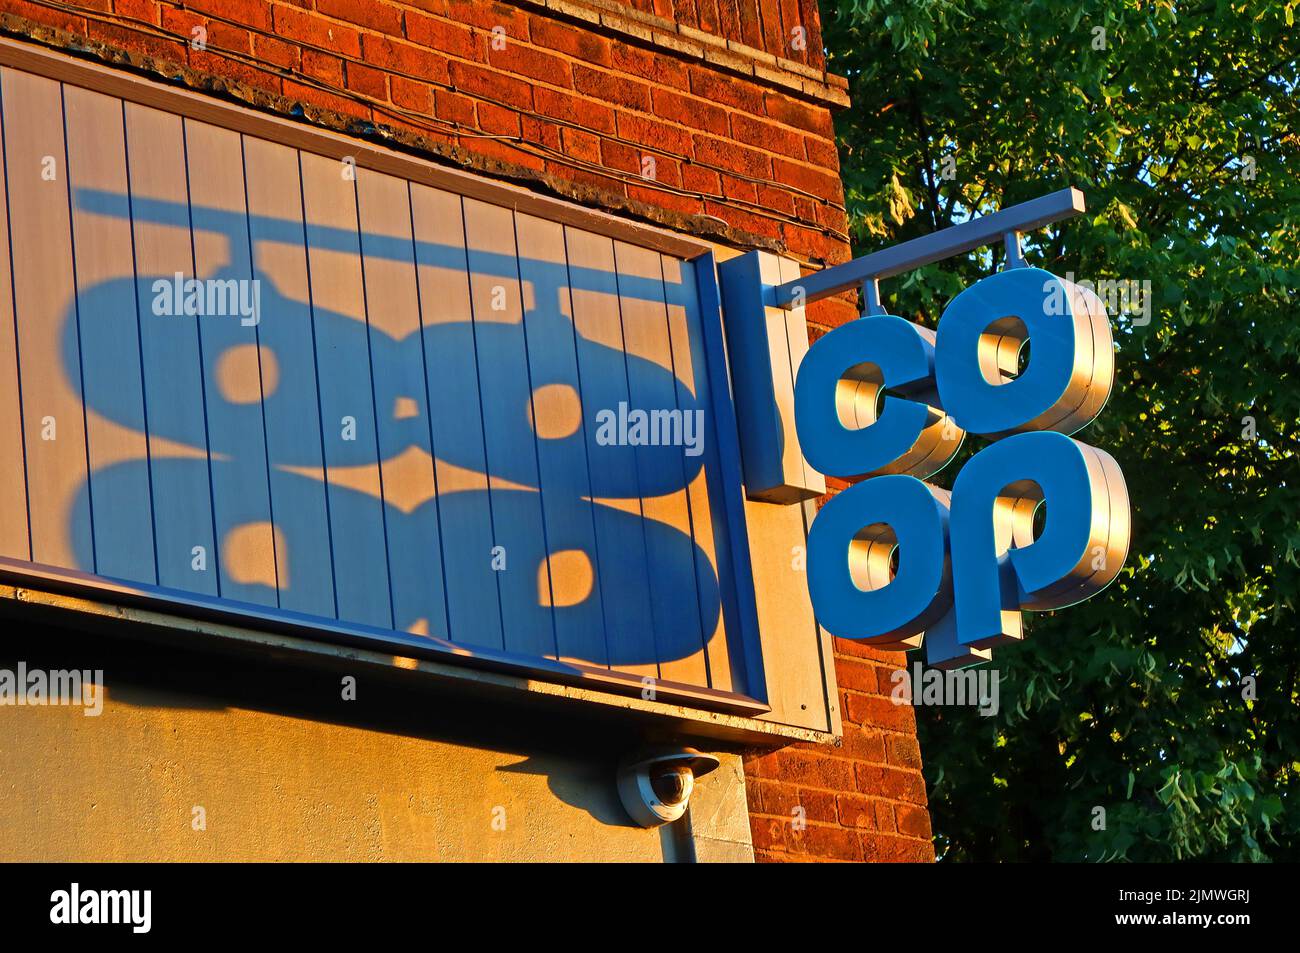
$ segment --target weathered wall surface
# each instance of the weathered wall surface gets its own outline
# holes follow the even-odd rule
[[[329,668],[195,652],[4,622],[10,634],[0,646],[0,669],[103,669],[106,689],[102,714],[88,717],[79,706],[0,707],[0,861],[226,861],[581,860],[632,861],[750,859],[740,757],[723,754],[724,766],[700,781],[693,846],[676,830],[645,830],[631,825],[620,805],[614,785],[614,764],[634,739],[615,732],[585,730],[583,723],[440,697],[403,673],[382,674],[344,662]],[[343,700],[343,679],[356,677],[356,700]]]

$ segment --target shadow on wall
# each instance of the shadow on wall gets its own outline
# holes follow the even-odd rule
[[[499,773],[508,774],[540,775],[546,777],[549,790],[560,801],[585,811],[600,823],[611,826],[636,827],[620,804],[616,792],[613,798],[592,798],[592,791],[613,790],[612,783],[615,776],[615,762],[588,762],[565,771],[556,771],[553,759],[545,756],[531,756],[516,764],[496,768]]]
[[[638,269],[632,250],[603,238],[608,260],[598,267],[577,266],[563,247],[525,258],[511,233],[506,251],[484,251],[500,240],[475,234],[496,226],[465,205],[462,221],[440,223],[453,239],[447,244],[80,189],[72,197],[81,211],[223,245],[220,267],[189,287],[187,274],[125,276],[80,289],[62,332],[64,370],[87,410],[147,440],[148,455],[93,469],[71,509],[68,530],[79,569],[115,578],[488,647],[614,666],[649,665],[699,654],[719,628],[720,599],[712,555],[697,544],[707,512],[691,513],[687,492],[707,460],[682,446],[618,442],[618,408],[663,409],[687,424],[702,417],[695,379],[703,376],[694,288],[665,278],[655,253],[652,270]],[[400,338],[384,329],[401,324],[369,308],[370,283],[395,280],[410,284],[413,328]],[[287,254],[308,277],[306,298],[286,296],[273,265]],[[186,314],[210,304],[255,301],[257,314]],[[336,308],[350,268],[361,281],[354,313]],[[636,353],[633,337],[667,343],[666,366]],[[664,522],[646,514],[675,493],[681,518]],[[595,415],[605,408],[615,413],[614,443],[603,440]],[[104,361],[132,337],[139,342],[137,361]],[[582,333],[573,311],[585,308],[600,338]],[[691,354],[698,372],[684,380],[672,363]],[[671,328],[670,308],[686,312],[687,320]]]

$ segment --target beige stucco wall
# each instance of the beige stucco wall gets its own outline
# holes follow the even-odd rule
[[[594,729],[589,736],[581,712],[561,719],[440,698],[413,679],[399,686],[357,670],[357,700],[342,701],[341,669],[314,671],[252,658],[228,659],[199,652],[175,654],[150,645],[12,627],[0,646],[0,668],[13,669],[20,658],[33,668],[105,667],[106,696],[102,715],[88,718],[79,707],[0,707],[0,860],[517,860],[636,860],[752,860],[740,758],[723,753],[723,768],[701,781],[694,803],[694,833],[634,828],[622,813],[613,784],[613,765],[633,738]],[[195,830],[195,808],[203,808],[205,829]]]

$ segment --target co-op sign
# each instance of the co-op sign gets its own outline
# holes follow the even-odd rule
[[[823,493],[821,474],[853,481],[818,512],[808,536],[807,583],[816,617],[831,634],[890,648],[925,648],[929,664],[950,668],[988,660],[992,647],[1022,638],[1020,611],[1063,608],[1099,592],[1116,577],[1127,555],[1130,525],[1127,493],[1121,471],[1110,454],[1072,437],[1097,417],[1107,401],[1115,372],[1106,308],[1091,290],[1023,263],[1019,234],[1083,212],[1083,194],[1067,189],[805,277],[790,276],[790,263],[758,251],[720,265],[747,493],[753,498],[788,504]],[[1006,268],[967,287],[945,309],[934,332],[882,311],[877,281],[1000,240],[1007,244]],[[863,317],[829,332],[804,353],[802,304],[860,286],[865,303]],[[968,433],[985,444],[956,473],[950,492],[926,481],[952,461]]]

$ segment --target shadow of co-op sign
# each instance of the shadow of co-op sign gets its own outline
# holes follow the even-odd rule
[[[1127,555],[1130,528],[1127,492],[1119,467],[1110,454],[1070,437],[1097,417],[1109,396],[1115,367],[1107,312],[1093,291],[1022,264],[1015,235],[1012,267],[976,282],[947,305],[935,332],[886,313],[870,313],[819,338],[798,366],[793,402],[793,417],[805,460],[821,473],[855,482],[824,505],[810,529],[807,553],[808,587],[817,619],[832,634],[892,649],[925,647],[930,665],[955,667],[987,661],[994,646],[1022,639],[1020,611],[1062,608],[1094,595],[1115,579]],[[863,260],[835,268],[847,276],[838,283],[826,272],[817,298],[867,280],[868,311],[879,311],[873,275]],[[952,461],[968,432],[991,441],[965,462],[948,491],[925,481]],[[940,232],[904,266],[893,262],[893,273],[974,247],[967,236],[946,241]],[[770,311],[773,302],[790,284],[763,290]],[[1055,195],[1078,204],[1056,218],[1082,210],[1081,195]],[[1042,221],[1002,226],[1013,233]],[[1025,205],[996,215],[1014,218]]]
[[[415,263],[440,274],[505,275],[535,287],[535,304],[513,322],[447,318],[418,326],[405,340],[321,304],[289,300],[273,280],[260,285],[262,321],[214,320],[203,324],[201,355],[194,323],[173,315],[171,276],[128,275],[81,292],[76,307],[102,319],[79,324],[70,311],[61,336],[68,378],[79,379],[79,351],[98,355],[139,316],[147,376],[167,395],[145,410],[138,367],[99,367],[86,407],[127,428],[212,452],[125,461],[90,473],[76,503],[86,513],[95,494],[95,533],[76,533],[78,567],[95,568],[95,540],[114,557],[140,532],[142,507],[111,507],[102,501],[148,494],[177,519],[156,519],[157,551],[185,556],[159,584],[192,590],[191,545],[231,539],[233,530],[267,520],[267,480],[276,499],[275,526],[286,538],[293,573],[280,566],[279,582],[222,575],[222,598],[443,638],[535,656],[559,655],[613,665],[651,664],[698,654],[717,630],[721,598],[709,555],[677,527],[621,508],[617,502],[685,493],[708,459],[675,446],[593,445],[589,427],[553,437],[535,451],[527,389],[569,382],[581,367],[584,404],[598,409],[653,398],[691,416],[702,401],[669,368],[579,334],[559,304],[571,290],[619,303],[638,296],[656,303],[666,339],[665,298],[695,320],[690,288],[658,278],[645,279],[608,270],[434,243],[139,198],[86,190],[74,194],[80,206],[96,213],[225,237],[233,260],[211,280],[224,281],[252,274],[251,244],[277,242],[359,259],[405,261],[413,285]],[[216,386],[223,356],[255,334],[262,362],[273,358],[274,381],[255,402],[234,400]],[[595,578],[580,599],[540,603],[537,566],[546,566],[549,552],[589,552]],[[338,479],[353,470],[370,474],[414,449],[430,491],[402,506],[401,487],[387,486],[384,500]],[[438,460],[474,476],[492,463],[490,494],[484,479],[432,493],[435,424]],[[268,442],[264,457],[240,450],[262,451],[263,420],[298,419],[297,431]],[[523,355],[525,322],[531,339],[527,372],[506,383],[505,355]],[[207,384],[206,399],[180,400],[181,380]],[[386,408],[402,408],[405,394],[420,394],[419,412],[384,416]],[[119,578],[150,583],[152,565],[114,572]],[[503,572],[488,556],[507,551],[523,571]],[[649,580],[674,597],[650,601]],[[429,312],[456,311],[445,301],[428,301]],[[425,385],[440,419],[423,411]],[[359,438],[329,430],[342,420]],[[621,626],[608,641],[606,616]],[[697,345],[694,325],[682,347]],[[538,466],[549,478],[542,498]],[[321,482],[322,457],[332,480]]]

